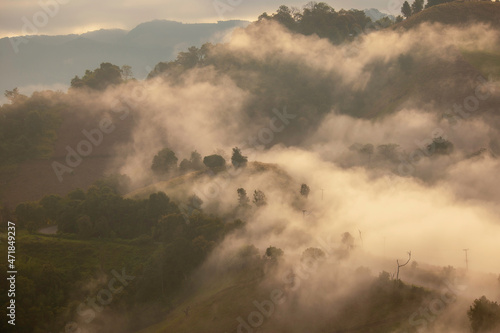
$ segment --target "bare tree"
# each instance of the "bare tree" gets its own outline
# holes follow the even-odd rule
[[[399,260],[397,260],[397,271],[396,280],[399,281],[399,276],[400,268],[406,266],[409,262],[411,259],[411,251],[408,252],[409,257],[406,263],[402,264],[399,263]]]

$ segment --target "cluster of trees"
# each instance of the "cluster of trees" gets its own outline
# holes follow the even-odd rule
[[[159,151],[153,158],[151,169],[156,175],[161,176],[170,174],[179,170],[182,173],[193,171],[201,170],[206,167],[213,171],[220,171],[225,169],[226,165],[226,160],[220,154],[214,154],[203,157],[196,151],[193,151],[189,159],[183,159],[177,167],[177,163],[178,159],[175,154],[176,153],[167,147]],[[236,168],[241,168],[246,166],[248,161],[247,157],[242,155],[241,151],[238,147],[234,147],[231,159],[232,166]]]
[[[405,18],[409,18],[411,16],[420,12],[424,9],[424,0],[414,0],[413,4],[410,6],[409,2],[407,1],[404,2],[402,7],[401,8],[401,12]]]
[[[404,2],[402,7],[401,8],[401,12],[405,18],[409,18],[411,16],[420,12],[424,9],[424,0],[414,0],[414,2],[410,5],[411,4],[407,1]],[[455,0],[428,0],[427,4],[425,6],[426,9],[439,4],[446,3],[454,1]]]
[[[260,207],[267,205],[267,200],[266,196],[264,192],[258,189],[256,190],[255,190],[253,194],[253,198],[252,202],[255,206]],[[238,200],[239,206],[245,208],[249,207],[250,199],[247,194],[246,190],[243,188],[238,188],[237,190]]]
[[[79,189],[74,190],[63,197],[56,195],[49,195],[36,202],[27,202],[19,204],[14,211],[19,227],[24,227],[32,232],[45,225],[57,225],[60,233],[73,234],[82,239],[87,239],[97,237],[116,237],[130,239],[146,234],[150,234],[160,217],[167,214],[181,213],[178,206],[170,200],[168,196],[161,192],[151,194],[148,199],[139,200],[127,199],[120,195],[117,177],[115,176],[97,182],[86,191]]]
[[[497,331],[500,327],[500,305],[496,302],[490,301],[484,295],[480,298],[475,300],[471,306],[467,313],[470,321],[473,333],[488,332],[492,332]]]
[[[0,106],[0,164],[8,164],[20,162],[26,159],[35,158],[47,157],[53,152],[53,143],[57,137],[56,132],[61,123],[61,117],[60,113],[63,107],[63,103],[57,102],[59,93],[49,92],[35,92],[30,98],[20,93],[16,87],[11,91],[6,91],[5,95],[11,103]]]
[[[116,65],[107,62],[105,63],[101,63],[99,68],[92,71],[91,70],[87,70],[82,78],[75,76],[71,81],[71,88],[82,88],[87,87],[96,90],[102,90],[106,89],[109,85],[113,85],[120,84],[132,78],[132,74],[131,67],[127,65],[122,66],[121,68]]]
[[[291,9],[284,5],[280,6],[276,13],[269,15],[266,12],[259,16],[259,21],[266,20],[273,20],[279,22],[290,30],[296,32],[306,35],[316,34],[322,38],[328,38],[333,44],[339,44],[347,40],[351,40],[355,36],[362,32],[365,27],[372,20],[362,11],[353,9],[349,10],[341,10],[337,12],[334,8],[323,2],[318,3],[311,2],[304,7],[302,11],[293,8]]]
[[[394,163],[398,163],[402,160],[408,160],[408,157],[405,152],[401,151],[400,146],[396,144],[391,143],[379,145],[375,147],[373,144],[361,144],[357,143],[350,146],[349,149],[356,152],[362,156],[366,156],[367,161],[374,159],[389,161]],[[424,155],[429,157],[435,155],[450,155],[454,150],[454,146],[452,142],[441,137],[438,137],[433,139],[431,143],[423,147],[419,147],[423,153],[418,156]]]

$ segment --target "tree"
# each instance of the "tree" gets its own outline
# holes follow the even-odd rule
[[[484,295],[480,299],[476,299],[473,304],[470,308],[467,313],[474,333],[485,332],[496,332],[495,328],[500,327],[500,306],[495,302],[489,301]]]
[[[394,24],[394,21],[390,18],[386,16],[380,19],[375,22],[376,26],[383,28],[386,28]]]
[[[4,96],[12,103],[14,103],[20,100],[27,100],[28,98],[27,96],[20,93],[17,87],[14,88],[14,89],[10,91],[8,90],[5,91]]]
[[[402,8],[401,6],[401,11],[403,15],[405,18],[409,18],[412,14],[412,10],[410,5],[407,0],[403,4]]]
[[[240,206],[246,206],[249,204],[250,200],[247,195],[247,193],[245,189],[243,188],[238,188],[237,191],[238,197],[238,201]]]
[[[377,153],[382,156],[386,159],[396,162],[398,161],[398,151],[399,145],[395,144],[385,144],[377,146]]]
[[[301,257],[301,261],[314,261],[321,260],[326,258],[326,255],[323,250],[322,250],[318,248],[308,248],[303,252]]]
[[[271,260],[276,261],[281,257],[285,254],[284,253],[282,249],[271,246],[267,248],[265,252],[265,256],[266,258]]]
[[[71,88],[81,88],[86,87],[98,90],[102,90],[106,89],[110,85],[119,84],[123,82],[122,74],[122,70],[117,66],[107,62],[105,63],[101,63],[99,68],[95,69],[94,71],[86,70],[85,75],[81,79],[77,76],[71,80]]]
[[[257,207],[263,206],[267,204],[267,200],[265,194],[260,190],[255,190],[253,196],[253,202]]]
[[[399,276],[400,268],[406,266],[409,262],[411,259],[411,250],[410,252],[409,250],[408,255],[409,256],[407,262],[403,263],[405,264],[400,264],[398,258],[397,261],[397,273],[396,280],[399,281]]]
[[[169,172],[175,169],[177,165],[178,160],[173,151],[168,148],[165,148],[160,151],[154,156],[151,168],[154,172],[161,175]]]
[[[192,167],[195,170],[200,170],[203,168],[203,164],[202,159],[200,154],[199,154],[196,150],[191,153],[190,160]]]
[[[399,15],[398,15],[395,20],[395,23],[399,23],[403,21],[403,16]]]
[[[123,65],[121,68],[121,72],[122,78],[125,82],[126,81],[133,78],[132,67],[128,65]]]
[[[307,184],[303,184],[301,185],[300,194],[306,198],[307,198],[310,192],[310,189],[308,185]]]
[[[80,217],[77,221],[78,234],[79,238],[83,239],[87,239],[91,237],[93,233],[93,225],[91,220],[89,216],[85,215]]]
[[[245,167],[248,161],[248,159],[247,157],[242,155],[241,152],[241,151],[238,147],[234,147],[236,148],[233,148],[233,153],[231,159],[232,164],[235,168],[244,167]]]
[[[416,14],[423,10],[424,4],[424,0],[415,0],[412,5],[411,7],[412,11],[412,14]]]
[[[205,166],[211,169],[219,169],[224,168],[226,163],[225,159],[221,156],[216,154],[212,154],[214,155],[205,156],[202,162],[206,165]]]
[[[454,148],[454,147],[453,143],[441,137],[433,138],[433,142],[426,147],[429,154],[430,155],[434,154],[447,155],[453,152]]]
[[[180,171],[185,172],[186,172],[193,169],[193,167],[191,161],[187,160],[188,159],[184,159],[180,162],[179,167]]]

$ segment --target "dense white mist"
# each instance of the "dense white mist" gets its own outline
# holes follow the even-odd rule
[[[245,187],[250,197],[254,189],[264,190],[270,202],[248,221],[248,242],[262,248],[271,244],[281,247],[287,252],[313,246],[318,235],[329,235],[337,239],[342,232],[348,231],[355,235],[360,229],[365,236],[365,250],[373,254],[399,257],[412,249],[416,260],[441,265],[463,266],[463,248],[471,248],[471,267],[483,270],[500,271],[500,264],[492,261],[490,255],[495,250],[500,231],[497,203],[500,198],[496,182],[500,164],[490,152],[467,160],[468,155],[482,148],[489,149],[490,140],[499,138],[498,128],[479,114],[452,124],[442,117],[444,110],[432,110],[432,102],[426,110],[407,106],[395,113],[376,120],[357,119],[331,111],[323,121],[316,132],[299,147],[287,148],[277,145],[267,151],[249,148],[243,151],[252,160],[278,164],[296,183],[278,187],[272,172],[247,178],[245,173],[222,181],[207,178],[203,182],[224,184],[216,196],[202,197],[204,208],[226,212],[236,205],[236,188]],[[233,81],[209,68],[189,71],[181,85],[172,85],[160,79],[147,81],[138,88],[131,86],[108,92],[107,100],[112,101],[117,95],[140,89],[139,103],[129,96],[127,104],[137,108],[133,143],[121,150],[128,155],[120,172],[129,175],[138,185],[147,178],[152,157],[166,145],[174,150],[180,160],[196,149],[204,156],[222,148],[229,156],[233,146],[248,147],[248,136],[255,136],[265,123],[260,119],[249,119],[243,110],[250,93],[237,86]],[[270,27],[266,25],[237,30],[223,51],[236,53],[244,59],[264,61],[271,56],[300,62],[304,65],[341,74],[343,84],[361,87],[359,79],[370,74],[364,69],[372,60],[393,58],[403,53],[413,52],[422,57],[453,58],[457,49],[490,50],[499,33],[480,24],[464,29],[424,25],[408,32],[381,31],[367,35],[357,42],[356,52],[345,58],[346,51],[351,45],[337,47],[314,36],[294,35],[277,26]],[[405,157],[395,161],[365,161],[348,148],[356,143],[378,145],[392,143],[399,145],[398,151]],[[422,149],[436,137],[436,132],[454,144],[455,150],[449,155],[425,156]],[[313,191],[304,208],[291,208],[293,201],[288,191],[299,191],[300,183],[307,183]],[[420,159],[410,160],[411,172],[400,172],[407,158],[420,149]],[[194,184],[191,193],[199,192],[200,184]],[[312,213],[304,218],[301,209],[306,209]],[[324,200],[319,189],[324,189]]]
[[[357,249],[343,267],[320,268],[304,289],[296,294],[296,300],[308,309],[314,297],[330,304],[340,297],[337,289],[324,289],[332,281],[342,285],[348,293],[351,273],[359,266],[369,267],[374,274],[384,270],[394,273],[396,259],[405,260],[407,251],[412,251],[412,259],[422,264],[465,268],[463,249],[469,248],[470,270],[499,274],[500,264],[496,257],[500,235],[500,220],[498,180],[500,164],[492,144],[500,139],[496,110],[473,114],[466,119],[458,118],[454,123],[443,117],[447,110],[435,108],[432,100],[420,101],[417,94],[394,113],[373,120],[359,119],[332,110],[322,121],[317,130],[296,147],[285,147],[277,141],[264,142],[272,148],[264,149],[263,142],[249,143],[249,137],[256,137],[269,121],[264,119],[250,119],[244,109],[252,94],[211,67],[188,71],[180,85],[161,79],[133,83],[109,90],[94,101],[117,106],[117,100],[131,110],[136,123],[130,144],[119,147],[119,152],[125,156],[118,171],[129,176],[136,187],[151,181],[150,167],[153,156],[165,146],[174,150],[180,161],[196,149],[205,157],[220,148],[230,157],[232,147],[239,146],[250,160],[273,164],[263,167],[267,172],[257,172],[259,165],[250,163],[247,170],[237,171],[230,166],[226,172],[189,178],[187,183],[177,186],[167,183],[156,185],[155,190],[163,190],[175,200],[184,200],[193,193],[202,199],[204,211],[225,216],[238,212],[236,190],[243,186],[251,199],[254,190],[262,190],[269,201],[266,206],[239,213],[246,222],[245,230],[228,237],[213,253],[206,266],[219,266],[243,246],[253,243],[262,254],[269,245],[283,249],[289,260],[297,259],[306,248],[340,243],[342,233],[349,232],[354,236]],[[376,61],[387,62],[409,52],[422,61],[435,57],[444,61],[456,59],[458,49],[491,51],[499,33],[480,24],[464,29],[424,25],[408,32],[382,31],[367,35],[351,45],[335,46],[314,36],[294,35],[277,26],[264,26],[236,31],[231,40],[217,51],[234,53],[244,61],[266,61],[273,57],[302,64],[306,68],[340,76],[338,84],[348,87],[352,92],[365,89],[371,74],[367,65]],[[449,154],[425,154],[425,147],[439,136],[453,143],[455,149]],[[396,143],[398,153],[391,159],[377,154],[377,146]],[[470,304],[475,292],[490,291],[477,289],[478,283],[462,301],[452,305],[463,315],[464,304]],[[364,156],[350,148],[356,144],[373,144],[373,156]],[[489,78],[490,99],[498,98],[498,81]],[[472,95],[477,84],[464,76],[464,89]],[[312,188],[308,199],[301,198],[299,192],[302,182]],[[450,312],[439,319],[445,321],[452,317]],[[283,110],[288,105],[276,105],[276,110]],[[483,154],[470,155],[484,148]]]

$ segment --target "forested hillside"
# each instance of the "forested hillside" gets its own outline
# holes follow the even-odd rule
[[[499,2],[417,1],[402,6],[402,15],[393,22],[388,16],[374,22],[363,11],[336,9],[325,3],[310,3],[299,9],[282,5],[273,13],[264,13],[249,25],[235,30],[224,42],[185,47],[173,60],[160,61],[143,81],[133,77],[131,66],[106,62],[72,75],[67,92],[41,91],[26,96],[14,88],[5,92],[8,102],[0,107],[0,224],[6,227],[15,223],[17,332],[298,332],[495,332],[500,326],[500,264],[494,259],[500,234],[497,175],[500,170],[500,59]],[[0,247],[6,254],[13,245],[13,235],[1,232]],[[1,298],[3,318],[8,316],[8,300]],[[4,263],[0,276],[7,280],[8,262]],[[13,328],[2,320],[2,332]]]

